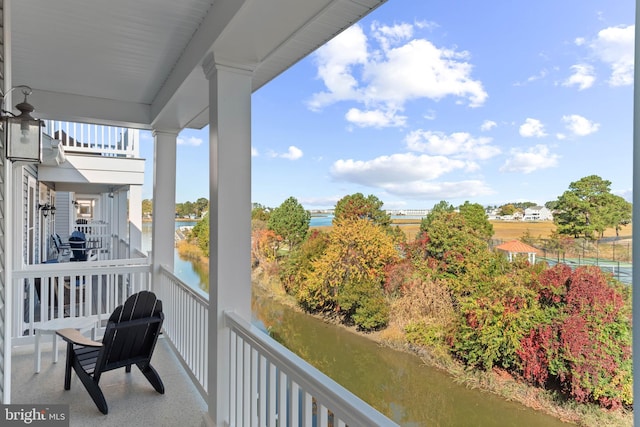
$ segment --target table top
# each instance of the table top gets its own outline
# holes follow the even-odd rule
[[[69,317],[53,319],[45,322],[39,323],[41,324],[35,328],[41,331],[55,331],[59,329],[66,328],[83,329],[95,326],[97,322],[97,317],[93,316],[91,317]]]

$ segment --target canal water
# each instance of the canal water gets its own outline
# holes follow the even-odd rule
[[[263,329],[268,331],[278,341],[402,426],[411,427],[427,426],[492,427],[510,426],[517,427],[546,427],[567,426],[557,419],[501,398],[490,393],[468,388],[455,382],[449,375],[437,369],[425,365],[417,356],[378,345],[373,341],[344,329],[299,312],[277,302],[265,295],[254,294],[253,302],[254,322]],[[208,290],[208,273],[200,270],[187,260],[183,260],[176,254],[175,272],[177,276],[192,286]],[[144,247],[150,242],[150,223],[143,225]],[[186,223],[176,223],[176,226],[193,225]]]

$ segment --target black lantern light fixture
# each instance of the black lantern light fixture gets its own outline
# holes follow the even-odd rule
[[[14,87],[3,96],[2,101],[3,108],[6,96],[13,90],[20,88],[24,96],[24,101],[16,105],[15,108],[20,111],[19,116],[4,110],[2,120],[4,125],[5,137],[6,157],[13,161],[33,162],[37,163],[41,163],[41,149],[42,127],[45,124],[39,119],[32,117],[31,114],[34,110],[33,106],[27,102],[27,97],[32,94],[32,90],[29,86],[23,85]]]
[[[44,204],[39,204],[37,209],[41,210],[44,217],[47,217],[50,212],[53,218],[54,215],[55,217],[56,207],[52,205],[48,203]]]

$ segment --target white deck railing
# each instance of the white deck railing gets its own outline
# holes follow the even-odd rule
[[[230,425],[235,426],[340,426],[397,426],[395,423],[299,357],[278,343],[258,328],[248,323],[235,313],[227,313],[225,321],[231,330],[230,357],[231,364],[230,375]]]
[[[139,130],[132,129],[91,124],[77,123],[54,121],[45,121],[45,125],[44,132],[53,138],[61,141],[65,151],[72,152],[90,154],[95,154],[112,157],[139,157]]]
[[[204,398],[207,394],[208,350],[207,344],[208,340],[208,316],[209,308],[208,295],[201,291],[197,291],[183,282],[163,266],[160,266],[160,285],[155,287],[155,291],[162,301],[165,318],[163,325],[164,334],[170,341]]]
[[[86,262],[73,262],[31,265],[13,272],[14,312],[12,335],[14,345],[32,338],[35,329],[40,323],[58,318],[69,317],[95,316],[98,320],[107,319],[115,308],[122,303],[128,296],[141,290],[150,290],[151,267],[146,258]]]
[[[234,313],[227,313],[225,317],[226,326],[230,329],[230,352],[229,357],[231,368],[229,373],[230,419],[228,425],[233,426],[357,426],[397,426],[393,422],[360,399],[296,355],[282,346],[262,331]],[[203,292],[189,287],[164,267],[160,267],[161,285],[155,288],[162,301],[165,315],[164,332],[176,350],[204,397],[207,393],[208,345],[208,296]]]

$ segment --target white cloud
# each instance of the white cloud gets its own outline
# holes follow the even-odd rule
[[[574,42],[577,46],[581,46],[585,44],[586,41],[584,37],[577,37]]]
[[[380,44],[383,50],[388,50],[392,46],[396,46],[409,39],[413,36],[413,25],[406,23],[398,24],[391,26],[381,25],[377,22],[373,22],[371,26],[372,35]]]
[[[341,100],[359,99],[357,79],[352,75],[352,66],[366,64],[368,55],[366,43],[367,39],[361,27],[354,25],[343,32],[317,50],[315,55],[318,66],[318,77],[322,80],[329,91],[314,94],[308,105],[313,110],[319,110],[325,106]]]
[[[634,41],[635,25],[629,25],[627,26],[621,26],[605,28],[599,32],[595,40],[590,43],[590,47],[598,59],[610,66],[611,70],[611,75],[608,83],[612,86],[632,85],[633,81],[634,55]]]
[[[196,146],[200,146],[203,142],[203,138],[193,137],[194,136],[186,138],[180,137],[177,138],[177,145]]]
[[[394,183],[402,183],[420,180],[431,180],[437,178],[446,173],[466,167],[467,163],[461,160],[452,159],[442,156],[416,155],[412,153],[404,153],[387,156],[381,156],[369,161],[339,160],[334,163],[331,169],[331,175],[336,179],[376,187]]]
[[[454,158],[472,160],[485,160],[499,154],[500,150],[497,146],[491,145],[493,138],[485,137],[474,137],[470,134],[465,132],[456,132],[449,135],[440,132],[417,130],[411,132],[406,136],[405,141],[409,150],[417,152],[425,152],[434,155],[450,156]]]
[[[331,174],[334,179],[385,190],[387,193],[407,197],[427,199],[442,198],[472,197],[491,193],[490,188],[480,181],[474,180],[468,180],[456,182],[435,182],[444,174],[469,168],[469,162],[440,156],[418,155],[411,153],[406,153],[378,157],[369,161],[339,160],[334,163],[331,169]]]
[[[252,146],[251,149],[251,156],[254,157],[255,157],[259,156],[259,152],[256,148]]]
[[[481,124],[480,129],[482,131],[488,131],[496,127],[497,125],[498,124],[494,121],[490,120],[486,120]]]
[[[397,127],[406,125],[406,116],[397,115],[394,111],[389,111],[375,110],[363,111],[356,108],[351,108],[345,116],[348,121],[360,127],[371,127],[380,128],[393,126]]]
[[[353,101],[365,105],[364,112],[377,111],[386,121],[364,119],[356,122],[360,126],[404,126],[405,118],[397,115],[402,112],[407,101],[420,98],[428,98],[436,101],[449,96],[464,100],[471,107],[481,106],[488,96],[481,82],[471,77],[473,66],[469,63],[470,56],[469,52],[437,47],[426,39],[413,38],[413,25],[407,24],[385,26],[374,23],[372,27],[372,37],[368,39],[359,25],[354,25],[317,50],[315,56],[318,69],[318,76],[325,84],[327,90],[313,94],[308,104],[309,108],[317,111],[328,105],[342,101]],[[379,48],[368,50],[367,42],[376,42]],[[352,114],[352,118],[363,119],[362,114]]]
[[[335,196],[321,197],[300,198],[300,202],[304,207],[311,206],[322,207],[329,206],[333,207],[343,196],[339,196]]]
[[[583,90],[591,87],[595,81],[595,77],[594,70],[593,66],[586,64],[577,64],[570,67],[574,73],[561,84],[564,86],[572,86],[577,85],[579,90]]]
[[[495,192],[485,183],[478,180],[467,180],[455,182],[429,182],[419,181],[403,184],[391,184],[384,187],[384,190],[393,195],[417,199],[446,200],[461,198],[470,198],[493,194]]]
[[[294,146],[290,146],[287,152],[283,153],[278,153],[274,151],[269,151],[268,155],[273,158],[282,158],[292,160],[296,160],[302,157],[303,157],[303,151],[298,148]]]
[[[518,172],[528,174],[540,169],[545,169],[557,166],[559,157],[557,154],[552,154],[546,145],[537,145],[525,151],[516,148],[512,149],[510,154],[511,156],[500,169],[501,172]]]
[[[531,118],[527,118],[524,123],[520,126],[519,131],[520,135],[524,137],[539,137],[537,138],[543,137],[547,135],[544,130],[544,126],[540,120],[535,119]]]
[[[562,117],[562,121],[566,123],[566,128],[571,131],[574,135],[579,136],[586,136],[599,130],[600,124],[591,121],[579,115],[574,114],[572,115],[566,115]]]
[[[538,80],[544,79],[548,74],[548,72],[545,68],[538,73],[538,74],[531,76],[527,79],[527,82],[532,82]]]
[[[303,157],[303,151],[298,148],[294,146],[290,146],[288,149],[287,153],[280,154],[279,157],[291,160],[296,160],[302,157]]]

